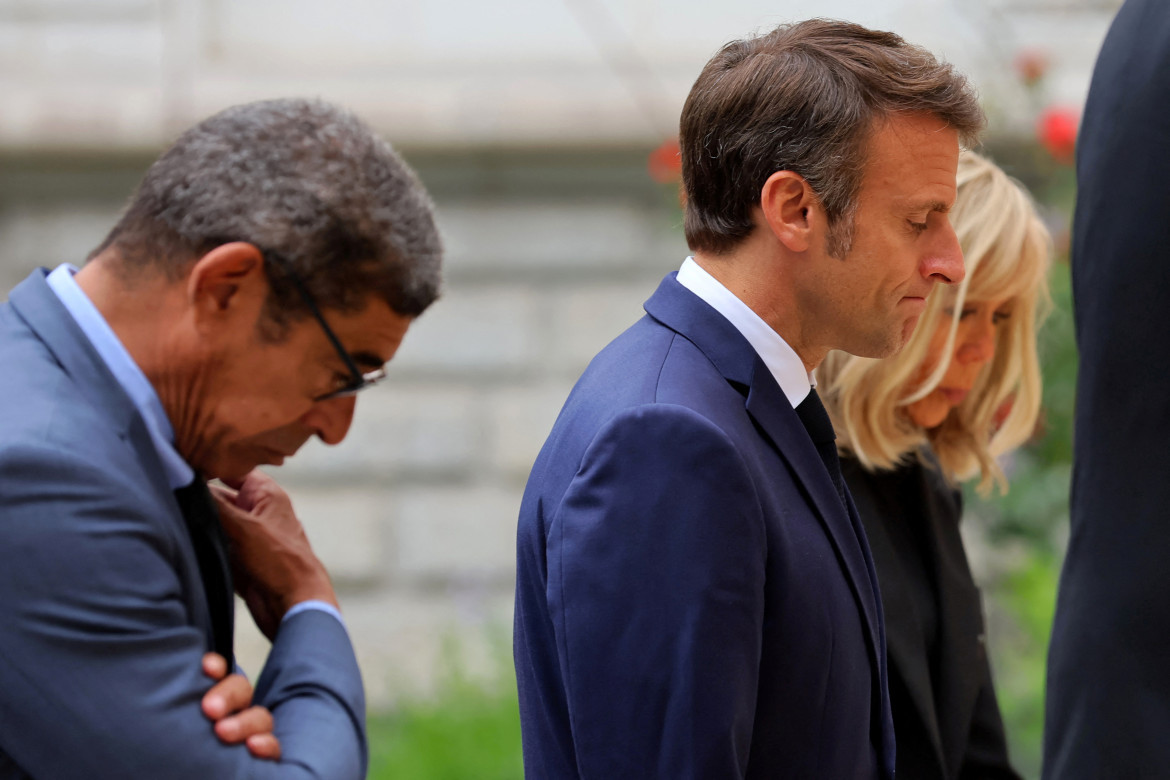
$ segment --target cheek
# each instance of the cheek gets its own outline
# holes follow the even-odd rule
[[[924,398],[911,404],[906,407],[906,414],[914,424],[921,428],[926,429],[937,427],[945,420],[951,409],[950,404],[937,390],[932,392]]]
[[[933,373],[937,365],[937,359],[933,349],[926,356],[916,373],[915,373],[909,386],[912,387],[921,387]]]
[[[937,367],[943,358],[947,337],[952,323],[947,317],[942,317],[936,324],[918,376],[920,382],[925,380]],[[948,366],[948,372],[954,364],[953,354]]]
[[[236,392],[224,399],[221,408],[227,423],[241,436],[246,437],[291,424],[304,415],[312,405],[295,376],[289,376],[288,372],[264,371],[258,366],[243,381]]]

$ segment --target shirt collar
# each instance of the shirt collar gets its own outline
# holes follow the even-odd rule
[[[676,276],[677,281],[711,306],[722,315],[742,334],[762,360],[794,408],[807,397],[816,383],[814,374],[806,370],[799,356],[785,340],[749,307],[691,258],[687,257]]]
[[[143,419],[152,442],[159,457],[172,490],[191,483],[196,475],[175,448],[173,428],[152,385],[127,351],[105,319],[73,278],[78,269],[70,264],[62,264],[48,275],[47,283],[77,323],[123,390],[132,401]]]

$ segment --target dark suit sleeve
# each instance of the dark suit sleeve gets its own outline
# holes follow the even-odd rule
[[[281,626],[268,663],[257,684],[258,701],[273,710],[285,758],[279,764],[253,759],[244,747],[220,744],[199,704],[212,682],[200,671],[206,638],[190,622],[176,568],[178,538],[173,520],[143,496],[149,490],[120,477],[109,463],[96,462],[47,446],[7,447],[0,452],[0,703],[0,748],[22,771],[35,778],[102,780],[145,778],[321,778],[330,780],[365,777],[365,749],[361,684],[353,654],[341,626],[326,615],[301,614]]]
[[[766,548],[761,510],[740,452],[720,429],[687,408],[656,404],[618,415],[592,442],[548,529],[548,599],[555,629],[580,774],[584,778],[672,778],[735,778],[744,776],[751,739],[761,652]]]

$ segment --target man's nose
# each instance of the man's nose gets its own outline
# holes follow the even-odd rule
[[[301,418],[303,423],[312,429],[323,442],[330,445],[338,444],[344,439],[352,422],[356,401],[355,396],[345,396],[315,402],[308,412]]]
[[[965,277],[964,259],[958,239],[948,219],[944,220],[944,224],[928,248],[928,252],[920,264],[920,271],[923,277],[929,281],[950,284],[957,284]]]

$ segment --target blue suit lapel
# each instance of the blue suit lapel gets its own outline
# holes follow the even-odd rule
[[[877,598],[876,575],[858,515],[850,498],[848,510],[842,505],[831,478],[806,430],[772,375],[747,341],[726,318],[677,282],[671,273],[645,305],[647,313],[696,345],[728,381],[746,391],[746,409],[776,450],[798,475],[838,556],[863,618],[872,662],[881,680],[881,690],[885,692],[884,638]]]
[[[141,415],[67,309],[46,282],[47,270],[42,268],[35,271],[11,291],[8,303],[33,334],[41,341],[85,396],[107,416],[118,436],[130,442],[149,477],[141,490],[150,491],[154,505],[171,508],[177,537],[182,541],[181,550],[188,562],[187,571],[198,575],[188,582],[187,599],[194,622],[207,633],[210,648],[216,647],[209,604],[197,595],[204,592],[200,569],[191,545],[191,540],[174,494],[169,488],[167,478]]]
[[[862,529],[851,500],[848,510],[843,506],[830,476],[820,456],[795,412],[769,372],[762,366],[751,385],[746,404],[747,410],[780,454],[797,474],[809,496],[842,564],[864,620],[876,667],[879,649],[877,590],[872,576],[873,570]]]

